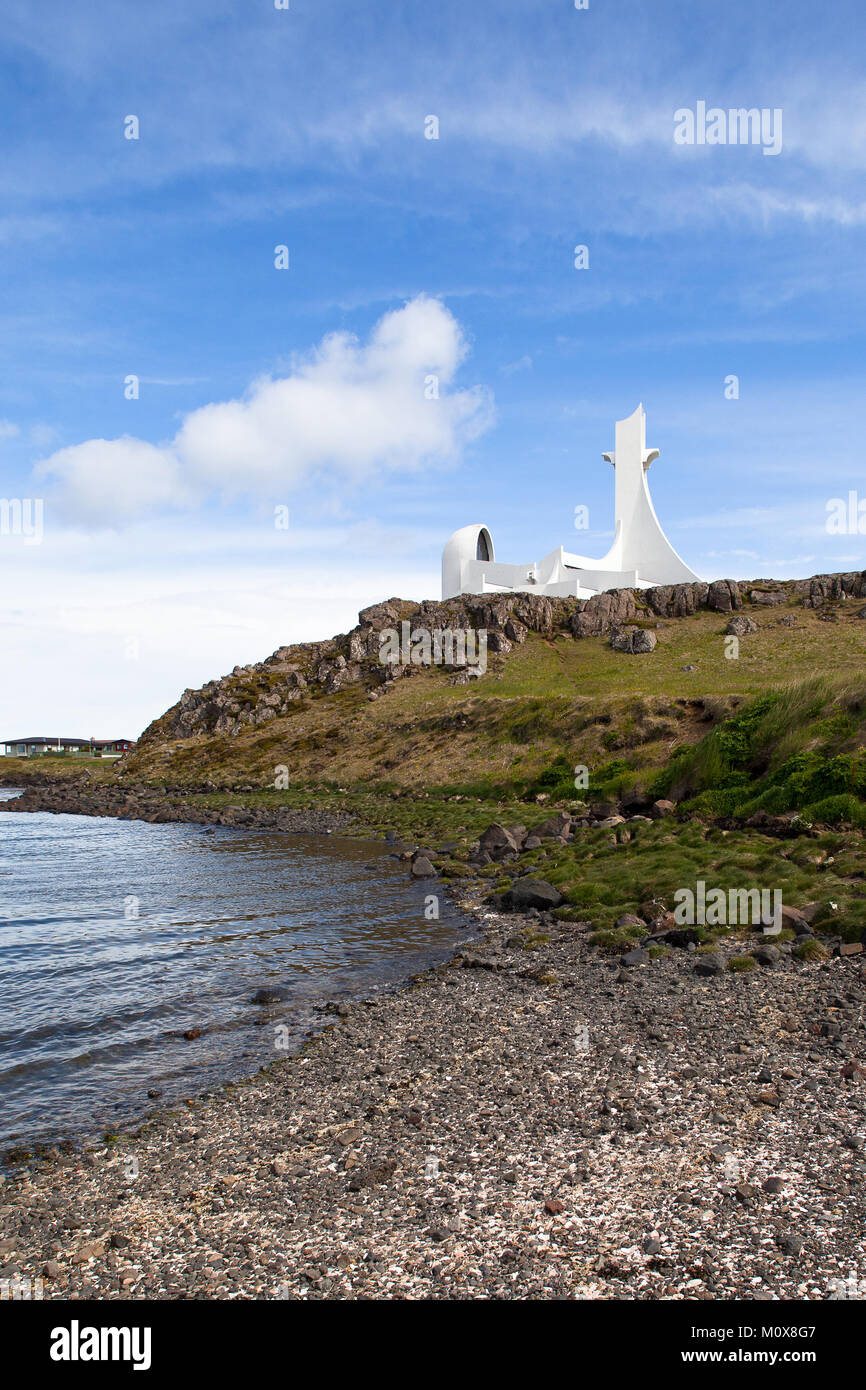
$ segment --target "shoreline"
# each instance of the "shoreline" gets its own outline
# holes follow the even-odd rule
[[[481,934],[446,961],[366,999],[336,1005],[332,1021],[266,1069],[122,1125],[111,1141],[53,1148],[0,1180],[4,1278],[41,1279],[48,1299],[415,1299],[822,1300],[865,1274],[861,1233],[866,1212],[866,970],[861,954],[798,962],[787,946],[769,963],[744,974],[706,969],[710,958],[677,948],[653,958],[643,950],[632,967],[592,945],[588,925],[541,910],[505,913],[482,901],[478,885],[436,879]],[[741,937],[714,944],[723,964],[743,946]]]
[[[105,1122],[48,1138],[17,1139],[14,1135],[0,1145],[0,1181],[17,1167],[44,1159],[46,1155],[104,1147],[106,1134],[116,1144],[123,1136],[159,1121],[178,1107],[193,1105],[223,1089],[249,1084],[261,1073],[281,1064],[282,1058],[267,1064],[211,1084],[208,1089],[180,1095],[168,1102],[145,1109],[143,1113],[128,1112],[125,1117],[105,1117]],[[268,814],[249,823],[232,819],[215,821],[201,817],[176,814],[177,806],[172,806],[173,814],[167,816],[146,814],[134,817],[144,824],[169,822],[280,834],[325,835],[369,844],[372,838],[350,834],[358,818],[348,815],[338,824],[334,813],[312,808],[299,812],[279,813],[280,824],[272,824],[274,817]],[[453,905],[444,921],[461,922],[461,939],[454,945],[449,960],[480,930],[477,916],[470,906],[458,901],[454,887],[437,879],[438,891],[446,894]],[[287,1054],[295,1056],[332,1024],[319,1022],[303,1029]],[[411,987],[418,971],[394,981],[386,982],[375,989],[372,997],[379,998]],[[105,815],[102,809],[56,809],[41,805],[27,806],[21,813]],[[332,998],[324,996],[311,1007],[321,1016],[338,1014],[346,1002],[343,995]],[[386,839],[374,841],[381,845],[383,857],[399,858],[395,851],[406,847]],[[261,1022],[270,1017],[270,1005],[262,1008]],[[407,875],[407,890],[419,884]],[[6,810],[11,803],[0,802],[0,807]],[[274,1014],[273,1023],[280,1023],[280,1018]]]
[[[148,823],[178,823],[256,829],[290,833],[331,834],[346,831],[357,825],[357,816],[353,813],[310,807],[299,809],[262,807],[256,808],[234,805],[221,809],[191,805],[188,797],[194,793],[172,793],[149,788],[123,788],[113,784],[82,786],[79,780],[31,782],[24,786],[20,798],[0,802],[0,810],[11,815],[41,812],[139,820]],[[0,786],[12,790],[21,784],[0,782]]]
[[[803,1299],[832,1297],[833,1281],[861,1275],[864,1192],[862,1077],[842,1077],[854,1054],[863,1055],[864,970],[851,959],[705,979],[684,951],[630,972],[595,952],[573,925],[534,915],[487,915],[483,941],[385,995],[342,1008],[331,1025],[266,1071],[184,1103],[106,1144],[44,1158],[0,1183],[7,1277],[42,1278],[46,1298],[404,1298]]]

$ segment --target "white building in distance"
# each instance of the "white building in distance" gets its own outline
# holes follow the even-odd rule
[[[506,564],[496,561],[491,533],[484,524],[473,524],[456,531],[445,546],[442,558],[442,596],[444,600],[466,593],[525,591],[550,596],[588,598],[596,593],[615,588],[641,588],[699,581],[699,577],[685,564],[666,537],[656,515],[648,487],[647,470],[660,451],[646,448],[646,415],[641,403],[630,417],[615,424],[615,450],[602,455],[615,469],[614,541],[606,555],[596,560],[558,548],[540,562],[528,564]]]

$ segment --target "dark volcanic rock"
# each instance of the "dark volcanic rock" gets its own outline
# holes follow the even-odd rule
[[[689,616],[706,604],[709,587],[707,583],[697,582],[688,584],[657,586],[646,591],[644,597],[654,613],[663,618],[675,618]]]
[[[423,855],[419,855],[412,861],[411,874],[413,878],[430,878],[436,876],[436,870],[433,865],[427,857]]]
[[[784,604],[787,602],[787,593],[783,590],[771,590],[751,589],[749,596],[751,602],[759,605],[772,606]]]
[[[540,825],[533,828],[532,835],[536,838],[560,838],[570,828],[572,817],[568,812],[563,811],[557,816],[544,821]]]
[[[653,651],[658,643],[654,632],[650,630],[633,626],[624,626],[615,628],[610,639],[610,645],[615,651],[631,654],[647,654]]]
[[[697,945],[700,939],[697,931],[693,928],[676,928],[658,934],[656,939],[661,943],[686,950],[689,945]]]
[[[754,957],[760,965],[771,968],[777,965],[781,958],[779,950],[775,946],[767,944],[761,947],[753,952]]]
[[[564,898],[555,887],[542,880],[526,878],[517,880],[503,896],[503,906],[513,911],[525,911],[531,908],[550,910],[559,906],[564,902]]]
[[[637,612],[634,592],[630,589],[608,591],[594,596],[588,600],[582,601],[582,605],[572,620],[572,634],[577,637],[603,635],[611,631],[613,627],[634,618]]]
[[[645,949],[640,947],[636,947],[622,956],[620,960],[621,967],[635,967],[648,964],[650,960],[649,952]]]
[[[728,612],[742,608],[742,600],[738,584],[732,580],[717,580],[709,585],[707,596],[707,606],[712,610],[720,612]]]
[[[280,986],[271,986],[258,989],[254,994],[251,1001],[253,1004],[264,1005],[269,1005],[274,1003],[286,1001],[289,997],[288,991],[284,988]]]
[[[493,859],[500,859],[506,854],[513,854],[518,853],[521,847],[521,839],[503,826],[497,823],[493,823],[479,836],[479,851],[487,854]],[[535,834],[539,833],[536,829]]]

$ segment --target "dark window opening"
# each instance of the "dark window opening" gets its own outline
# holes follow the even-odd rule
[[[487,534],[485,530],[480,530],[478,537],[476,555],[476,559],[482,561],[488,561],[491,559],[489,543]]]

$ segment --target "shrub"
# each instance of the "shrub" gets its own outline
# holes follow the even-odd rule
[[[534,785],[542,791],[558,786],[566,778],[573,787],[573,774],[571,762],[563,753],[556,757],[552,763],[537,776]]]
[[[626,928],[607,929],[594,932],[589,937],[590,943],[599,947],[606,952],[617,953],[630,949],[636,940],[645,935],[645,929],[633,927]]]
[[[633,777],[633,769],[626,759],[614,759],[594,770],[592,776],[592,784],[594,789],[610,783],[615,783],[624,778]]]
[[[834,903],[829,900],[825,900],[820,905],[814,915],[812,925],[818,930],[834,931],[838,920],[838,911]]]
[[[796,958],[805,961],[823,960],[828,958],[830,953],[825,945],[816,939],[810,938],[795,947],[793,953]]]
[[[813,920],[813,927],[822,933],[836,935],[847,941],[859,941],[866,930],[866,901],[858,899],[848,902],[843,910],[836,910],[829,901],[822,904]]]
[[[728,962],[728,970],[735,973],[744,973],[755,969],[757,965],[755,958],[751,956],[733,956]]]
[[[526,783],[522,795],[524,800],[531,800],[541,793],[545,793],[554,800],[559,800],[573,798],[575,794],[573,760],[564,754],[560,754],[533,779]]]
[[[759,810],[775,815],[801,810],[807,818],[835,825],[847,821],[859,827],[866,826],[866,756],[863,752],[836,751],[825,741],[853,737],[855,723],[852,714],[831,701],[832,692],[828,682],[821,678],[759,696],[713,729],[697,744],[680,752],[656,778],[650,789],[655,796],[668,795],[688,802],[689,809],[696,814],[746,818]],[[824,748],[803,748],[808,738],[814,744],[816,732],[825,740]],[[864,700],[863,691],[848,697],[859,708]],[[830,711],[822,721],[817,718],[829,705]]]
[[[804,814],[810,820],[834,826],[847,821],[862,828],[866,823],[866,805],[851,794],[829,796],[804,807]]]

